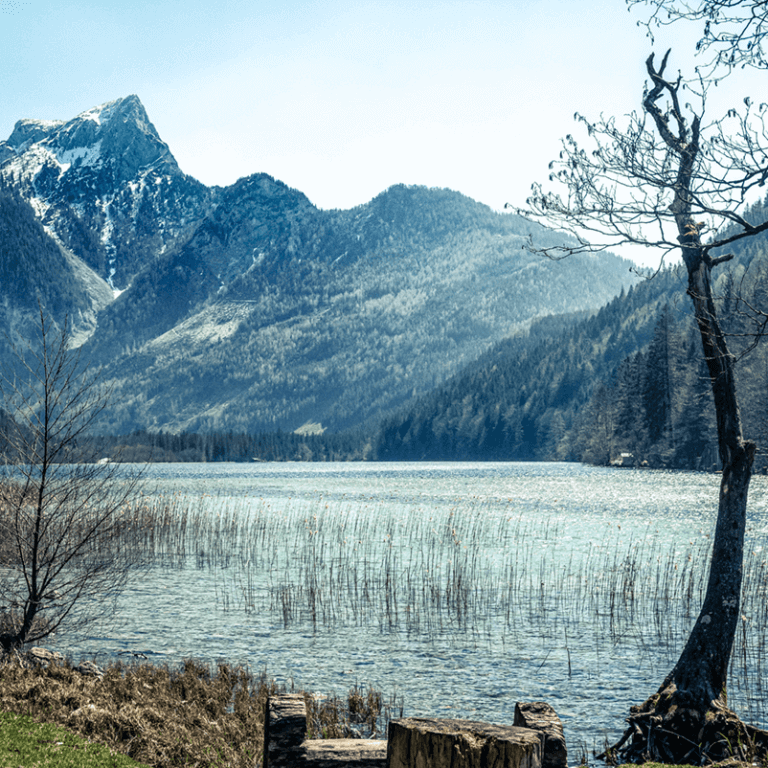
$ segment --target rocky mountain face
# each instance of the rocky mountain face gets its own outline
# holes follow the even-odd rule
[[[137,96],[129,96],[92,109],[69,121],[19,120],[8,140],[0,144],[0,178],[17,189],[32,205],[39,219],[59,242],[118,290],[125,288],[140,269],[188,235],[211,208],[214,192],[181,172],[167,145],[161,140]]]
[[[27,202],[22,199],[16,191],[0,183],[0,283],[3,287],[0,310],[0,349],[5,349],[8,343],[19,344],[28,338],[36,335],[40,305],[61,322],[65,316],[69,319],[75,343],[82,343],[95,330],[97,313],[113,300],[113,293],[106,282],[97,275],[72,253],[67,251],[48,234]]]
[[[436,386],[495,343],[540,316],[599,307],[633,281],[627,262],[609,255],[551,262],[527,252],[525,243],[551,244],[560,236],[514,215],[501,215],[451,190],[395,186],[366,204],[347,211],[320,211],[301,193],[262,173],[247,177],[224,189],[210,189],[182,173],[134,95],[88,111],[68,122],[20,121],[7,141],[0,143],[0,181],[19,204],[31,207],[27,216],[61,256],[52,275],[3,282],[3,300],[29,308],[35,284],[58,282],[71,303],[50,304],[51,311],[81,316],[77,342],[114,385],[115,401],[102,428],[118,432],[139,428],[180,430],[295,430],[308,423],[339,430],[369,421]],[[14,244],[30,264],[36,260],[25,245]],[[0,268],[5,240],[0,229]]]

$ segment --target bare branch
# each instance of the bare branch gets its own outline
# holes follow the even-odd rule
[[[637,23],[646,28],[650,40],[654,39],[653,30],[683,21],[698,23],[702,25],[696,52],[705,57],[710,54],[703,67],[710,78],[723,77],[738,68],[749,66],[761,69],[768,69],[768,59],[766,55],[765,42],[768,31],[768,1],[759,0],[627,0],[628,7],[650,6],[651,14]]]

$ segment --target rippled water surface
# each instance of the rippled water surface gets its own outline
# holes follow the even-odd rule
[[[67,645],[68,651],[100,658],[131,650],[173,662],[189,656],[243,662],[304,689],[343,693],[354,683],[369,683],[403,697],[406,715],[458,716],[503,723],[512,723],[515,701],[547,700],[563,719],[569,745],[598,746],[619,736],[629,707],[652,693],[675,661],[694,618],[716,511],[719,476],[690,473],[592,468],[574,464],[253,464],[154,465],[148,475],[152,493],[176,494],[198,513],[232,523],[217,549],[209,535],[191,544],[184,567],[156,567],[126,592],[111,630]],[[753,479],[748,528],[748,566],[753,577],[745,589],[745,620],[731,667],[731,704],[747,718],[765,725],[762,687],[765,628],[764,545],[766,537],[766,479]]]

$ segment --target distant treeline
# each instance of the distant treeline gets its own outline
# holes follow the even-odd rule
[[[711,390],[698,334],[686,310],[674,272],[668,272],[616,299],[593,317],[577,315],[546,318],[534,323],[529,333],[503,342],[443,386],[411,402],[379,423],[346,432],[315,434],[280,432],[251,434],[243,432],[181,433],[136,431],[128,435],[95,437],[89,454],[127,461],[185,462],[240,461],[536,461],[559,460],[686,469],[716,469],[719,463]],[[762,447],[768,445],[768,420],[764,408],[768,391],[768,348],[760,345],[744,358],[740,355],[754,340],[750,331],[751,320],[739,311],[735,301],[724,300],[720,310],[738,356],[737,376],[746,435]],[[742,291],[751,306],[768,305],[759,294],[767,284],[762,269],[753,268],[751,290],[742,279]],[[756,467],[762,470],[767,458],[761,450]],[[723,284],[724,296],[732,296],[730,286]]]
[[[370,458],[370,445],[363,432],[353,432],[329,434],[299,434],[279,431],[274,433],[251,434],[230,432],[209,434],[153,432],[141,430],[128,435],[92,437],[92,455],[128,462],[220,462],[281,461],[350,461]]]

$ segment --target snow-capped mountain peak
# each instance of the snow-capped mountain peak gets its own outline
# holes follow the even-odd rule
[[[17,152],[20,152],[27,148],[30,144],[44,139],[58,128],[64,124],[63,121],[27,119],[22,119],[16,122],[14,129],[6,144]]]
[[[125,288],[147,253],[163,252],[208,211],[210,193],[205,187],[182,173],[168,147],[162,140],[137,96],[131,95],[86,110],[68,121],[24,119],[18,122],[8,140],[0,143],[0,178],[12,183],[30,203],[50,233],[117,289]],[[86,230],[99,236],[82,237]]]

